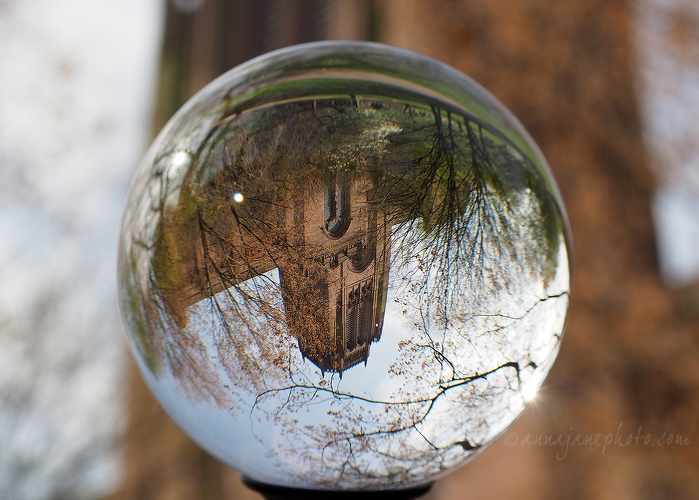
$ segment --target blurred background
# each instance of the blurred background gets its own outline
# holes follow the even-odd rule
[[[379,41],[418,50],[452,65],[484,85],[520,119],[543,150],[558,181],[569,212],[575,247],[574,289],[567,331],[558,360],[534,404],[504,437],[470,463],[437,482],[427,499],[670,499],[699,498],[699,131],[699,3],[691,0],[213,0],[0,0],[0,499],[260,499],[241,485],[236,474],[211,458],[178,430],[147,392],[126,351],[116,307],[116,245],[121,214],[130,180],[150,140],[184,101],[211,79],[253,56],[288,45],[322,39],[359,39]]]

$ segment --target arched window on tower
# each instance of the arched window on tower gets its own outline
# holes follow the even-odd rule
[[[342,237],[348,229],[351,223],[350,208],[350,193],[349,186],[343,181],[338,179],[336,174],[329,181],[326,189],[324,199],[324,223],[323,230],[328,237],[335,239]]]

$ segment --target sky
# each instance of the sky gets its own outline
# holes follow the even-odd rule
[[[639,80],[637,88],[639,103],[651,165],[660,182],[653,199],[653,211],[662,276],[671,286],[684,286],[699,281],[699,205],[699,141],[696,134],[696,124],[699,119],[699,32],[692,19],[699,19],[699,3],[686,0],[639,0],[637,4],[636,45]]]
[[[127,189],[151,133],[151,115],[165,4],[159,0],[0,0],[0,483],[3,499],[90,498],[103,494],[117,485],[121,468],[120,439],[125,427],[126,393],[124,386],[127,357],[116,306],[116,253],[119,223]]]

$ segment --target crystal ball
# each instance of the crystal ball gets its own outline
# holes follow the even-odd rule
[[[570,270],[568,226],[563,203],[546,161],[522,125],[488,92],[452,67],[420,54],[376,43],[320,42],[287,48],[256,58],[224,74],[200,91],[172,118],[147,152],[131,187],[121,229],[118,278],[121,315],[133,353],[145,381],[167,412],[199,445],[250,480],[276,486],[325,490],[378,490],[420,486],[473,457],[499,437],[536,395],[558,352],[569,303]]]

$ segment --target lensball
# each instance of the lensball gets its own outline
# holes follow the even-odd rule
[[[569,304],[570,276],[568,225],[562,201],[543,155],[517,120],[483,88],[449,66],[419,54],[375,43],[323,42],[290,47],[261,56],[226,73],[199,92],[169,122],[148,151],[131,188],[121,230],[119,264],[119,298],[124,327],[143,377],[167,412],[201,446],[254,482],[283,487],[323,490],[391,490],[425,485],[488,446],[520,415],[539,389],[557,354]]]

